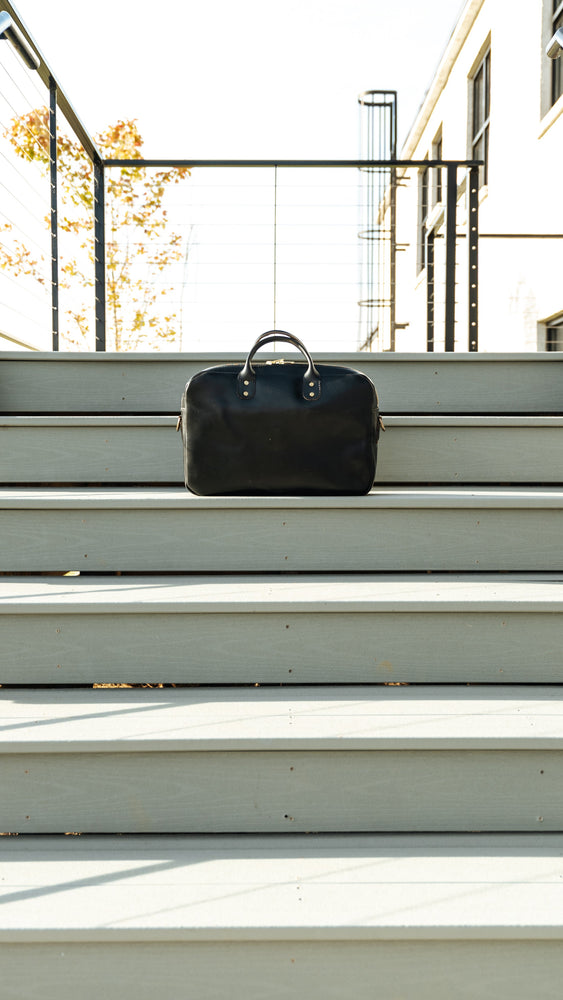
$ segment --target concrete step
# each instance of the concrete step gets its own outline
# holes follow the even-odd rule
[[[380,437],[376,483],[563,483],[563,416],[386,416],[386,433]],[[59,416],[4,416],[0,418],[0,482],[27,484],[37,483],[184,484],[181,438],[176,432],[176,418],[172,416]]]
[[[365,372],[375,383],[384,414],[422,413],[427,414],[561,414],[562,357],[555,352],[543,353],[398,354],[392,353],[314,354],[317,361],[348,366]],[[3,413],[39,414],[58,413],[135,413],[176,414],[185,384],[194,373],[213,365],[244,362],[241,354],[84,353],[18,352],[2,352],[0,359],[0,408]],[[260,353],[261,361],[283,357],[281,351],[276,354]],[[249,338],[249,349],[254,337]]]
[[[486,686],[405,686],[271,689],[264,688],[0,690],[0,831],[47,834],[70,831],[103,833],[428,831],[558,831],[563,827],[563,805],[559,792],[563,778],[563,689],[559,686]]]
[[[478,571],[559,571],[563,565],[563,489],[555,487],[461,487],[378,487],[366,497],[259,498],[197,497],[181,488],[83,488],[67,489],[1,488],[0,493],[0,571],[108,571],[243,572],[247,571],[400,572],[429,570]]]
[[[561,681],[561,651],[563,647],[563,574],[332,574],[288,574],[144,576],[0,576],[0,684],[87,684],[107,682],[192,683],[380,683],[388,681],[433,682],[555,683]]]
[[[476,993],[499,1000],[556,1000],[563,972],[563,836],[503,835],[196,837],[5,837],[0,892],[0,976],[5,997],[29,1000],[97,1000],[101,994],[108,1000],[178,1000],[211,1000],[310,997],[316,1000],[341,1000],[352,991],[356,1000],[395,996],[411,1000],[474,1000]]]

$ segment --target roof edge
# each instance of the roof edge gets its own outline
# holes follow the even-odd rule
[[[454,64],[476,20],[485,0],[468,0],[458,19],[430,84],[425,94],[414,121],[403,144],[401,152],[401,159],[409,159],[421,138],[439,97],[449,77]]]

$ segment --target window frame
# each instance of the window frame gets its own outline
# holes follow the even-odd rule
[[[430,167],[426,165],[418,170],[418,234],[417,273],[418,275],[426,268],[426,242],[427,224],[430,213]],[[428,153],[424,159],[428,160]]]
[[[432,197],[432,208],[443,203],[443,175],[442,168],[438,167],[433,170]],[[443,138],[442,127],[441,125],[432,143],[432,160],[443,160]]]
[[[489,179],[489,140],[491,97],[491,48],[489,44],[470,76],[471,94],[470,144],[471,148],[470,159],[483,160],[483,165],[480,169],[480,187],[487,186]],[[478,89],[481,84],[480,77],[482,81],[481,94]]]
[[[552,352],[563,351],[563,312],[545,323],[545,351]]]
[[[552,61],[550,88],[550,106],[554,106],[563,94],[563,55]],[[563,27],[563,0],[552,0],[551,23],[551,38],[559,28]]]

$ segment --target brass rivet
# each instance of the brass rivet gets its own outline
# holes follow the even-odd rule
[[[309,382],[309,386],[312,387],[314,387],[314,382]]]
[[[310,398],[311,397],[314,397],[315,393],[313,392],[309,393]]]
[[[245,380],[244,383],[244,385],[248,386],[250,384],[248,380]]]
[[[249,394],[248,391],[244,391],[243,394],[243,396],[248,397]]]

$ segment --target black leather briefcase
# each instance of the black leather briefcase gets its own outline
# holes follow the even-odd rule
[[[197,373],[188,382],[182,399],[180,423],[183,444],[185,483],[188,489],[199,495],[359,495],[369,492],[374,481],[380,420],[378,398],[374,385],[366,375],[346,367],[315,363],[305,347],[295,336],[281,331],[269,331],[258,338],[244,363],[212,367]],[[275,340],[296,346],[306,359],[254,362],[254,356],[259,349]]]

